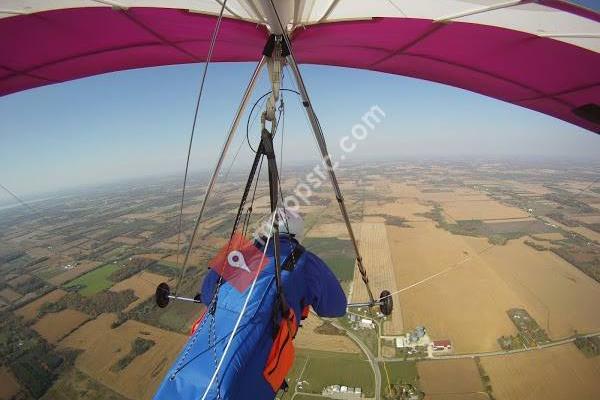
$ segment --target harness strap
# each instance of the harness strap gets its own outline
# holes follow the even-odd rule
[[[292,251],[288,256],[282,265],[282,270],[285,270],[291,272],[294,270],[296,261],[300,258],[305,251],[304,247],[298,243],[297,243]]]
[[[287,375],[293,364],[295,357],[295,351],[293,341],[298,329],[294,312],[292,308],[290,308],[287,316],[284,316],[279,322],[278,332],[274,339],[265,367],[263,371],[263,376],[270,385],[274,392],[278,392],[281,389]]]

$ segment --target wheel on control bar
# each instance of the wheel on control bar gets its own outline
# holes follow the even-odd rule
[[[391,294],[388,290],[383,290],[380,295],[380,309],[381,313],[387,316],[391,314],[393,309],[393,300]]]
[[[168,284],[164,282],[162,282],[157,286],[155,294],[155,299],[156,303],[160,308],[164,308],[165,307],[169,304],[170,298],[169,299],[170,292],[170,288]]]

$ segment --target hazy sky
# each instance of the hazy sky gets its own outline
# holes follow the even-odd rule
[[[202,64],[151,68],[108,74],[35,89],[0,98],[0,183],[21,195],[83,184],[90,184],[131,177],[183,172],[196,95]],[[364,113],[377,104],[387,115],[349,157],[354,160],[414,156],[539,156],[600,159],[600,136],[548,116],[462,90],[430,82],[373,72],[331,67],[301,66],[304,76],[333,153],[339,153],[339,139],[348,134]],[[211,64],[203,98],[192,156],[192,170],[202,170],[211,168],[253,67],[251,63]],[[295,95],[286,94],[285,162],[315,160],[316,150],[305,118]],[[232,150],[236,151],[245,133],[245,118]],[[238,165],[251,156],[243,145]],[[268,90],[263,80],[254,98]],[[290,80],[286,78],[283,86],[292,87]],[[258,133],[255,125],[251,135],[255,139]],[[0,192],[0,201],[7,196]]]

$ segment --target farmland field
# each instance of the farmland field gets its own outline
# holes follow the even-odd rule
[[[404,325],[407,329],[423,323],[434,338],[451,338],[457,352],[497,350],[496,339],[502,335],[510,335],[515,333],[504,312],[509,308],[518,307],[527,309],[545,330],[548,325],[550,337],[559,338],[571,335],[574,331],[587,332],[600,329],[600,315],[596,311],[595,305],[600,301],[600,287],[591,279],[553,253],[537,251],[523,244],[522,240],[514,240],[503,246],[492,246],[484,239],[449,234],[427,222],[414,222],[412,229],[388,228],[398,287],[405,288],[417,284],[399,295],[400,305],[403,309]],[[431,251],[433,242],[436,250]]]
[[[366,322],[347,316],[336,320],[378,356],[382,400],[399,397],[408,384],[414,385],[422,400],[600,400],[598,338],[576,341],[581,348],[551,342],[578,334],[600,333],[600,279],[598,229],[600,218],[599,163],[557,163],[548,168],[545,161],[505,163],[463,159],[349,163],[340,169],[340,182],[375,297],[384,289],[394,292],[394,314],[385,321],[377,312],[368,313],[364,307],[350,308],[360,317],[373,319],[378,329],[365,329]],[[195,175],[186,191],[181,230],[181,244],[177,244],[182,180],[169,178],[103,186],[36,204],[47,218],[37,218],[21,206],[0,212],[0,351],[3,357],[1,399],[20,389],[17,399],[32,396],[46,400],[84,399],[117,400],[150,398],[185,342],[191,325],[206,307],[188,302],[171,302],[167,308],[158,308],[152,298],[157,284],[177,279],[210,176]],[[315,399],[329,385],[359,386],[370,400],[374,398],[375,382],[369,361],[355,341],[312,313],[295,337],[296,361],[288,376],[290,391],[279,396],[286,400]],[[361,302],[369,298],[355,263],[355,254],[333,194],[326,184],[313,190],[309,204],[300,204],[305,224],[304,246],[327,262],[351,300]],[[235,169],[219,178],[225,181],[208,204],[178,292],[185,297],[194,297],[206,272],[206,263],[226,242],[246,176]],[[395,348],[400,333],[414,345],[414,336],[404,336],[422,324],[431,340],[450,340],[453,348],[442,355],[423,346],[413,350]],[[290,195],[306,178],[307,168],[286,163],[281,190]],[[259,181],[251,222],[267,213],[269,198],[265,179]],[[535,347],[541,343],[556,347]]]
[[[71,400],[75,399],[82,400],[125,400],[125,398],[98,382],[93,380],[88,376],[75,368],[73,368],[60,378],[48,391],[41,400]]]
[[[117,283],[109,289],[114,292],[122,291],[128,289],[133,289],[135,296],[139,298],[129,305],[122,311],[126,312],[131,309],[132,309],[149,298],[154,295],[157,286],[162,282],[168,282],[170,278],[157,274],[143,271],[131,277]]]
[[[61,346],[84,350],[83,354],[77,358],[76,367],[94,379],[126,397],[134,399],[147,399],[151,398],[162,379],[164,374],[180,351],[187,338],[186,336],[167,331],[132,320],[126,322],[115,329],[111,329],[111,324],[117,317],[112,314],[102,314],[97,318],[85,324],[61,342]],[[146,352],[137,357],[126,367],[117,373],[110,369],[118,360],[128,353],[132,343],[136,337],[154,341],[155,345]]]
[[[302,321],[302,325],[294,342],[295,346],[298,348],[348,353],[360,353],[360,349],[358,347],[351,339],[344,335],[332,335],[322,334],[315,332],[315,329],[322,325],[323,321],[314,314],[310,313],[308,318]]]
[[[5,400],[10,399],[18,393],[20,389],[20,385],[19,384],[10,370],[5,367],[0,367],[0,399]]]
[[[137,238],[133,238],[125,236],[118,236],[120,237],[113,238],[112,241],[114,242],[131,245],[135,245],[143,241],[143,239]]]
[[[56,313],[48,313],[31,327],[42,336],[50,343],[56,343],[65,336],[75,329],[89,318],[87,315],[78,311],[69,309],[65,309]]]
[[[336,384],[362,388],[364,395],[371,398],[374,394],[373,375],[369,362],[365,360],[360,355],[320,351],[315,351],[302,349],[298,351],[299,359],[305,358],[306,366],[302,375],[301,379],[308,382],[302,391],[312,393],[321,394],[322,389],[327,386]]]
[[[417,367],[421,385],[421,389],[427,396],[436,395],[448,395],[467,394],[475,392],[480,392],[484,390],[475,361],[470,358],[465,359],[423,361],[417,363]]]
[[[107,264],[83,275],[70,282],[66,285],[67,288],[78,287],[82,287],[77,291],[84,296],[89,296],[106,289],[110,288],[113,283],[112,281],[108,279],[111,274],[120,268],[115,264]]]
[[[433,394],[429,395],[429,394],[424,397],[424,400],[489,400],[489,396],[485,393],[460,393],[458,394]]]
[[[488,351],[498,349],[497,338],[502,335],[515,333],[515,329],[504,312],[515,304],[520,304],[519,300],[493,270],[483,262],[481,256],[490,246],[486,239],[473,238],[453,235],[437,227],[431,222],[415,222],[412,229],[388,227],[390,245],[397,284],[398,288],[405,289],[395,300],[402,309],[405,329],[413,329],[418,325],[425,325],[432,339],[451,339],[456,352],[467,352]]]
[[[550,400],[576,399],[581,400],[594,400],[600,398],[600,357],[586,358],[572,343],[534,351],[502,356],[485,357],[481,359],[482,366],[490,378],[495,398],[499,400],[535,400],[539,399]]]
[[[357,233],[359,249],[360,249],[364,264],[368,269],[368,273],[370,284],[374,297],[378,298],[382,290],[388,290],[393,293],[397,290],[396,281],[394,274],[394,268],[390,254],[390,246],[388,243],[388,237],[385,224],[381,223],[362,222]],[[384,333],[389,334],[399,334],[403,332],[402,307],[397,303],[390,318],[384,324]],[[362,281],[360,273],[357,270],[354,275],[354,279],[352,297],[352,301],[357,302],[361,302],[368,301],[368,296],[366,288]]]
[[[94,261],[86,260],[82,260],[78,266],[66,271],[57,273],[48,279],[49,282],[55,285],[60,285],[64,283],[74,279],[90,271],[95,269],[100,263]],[[62,270],[59,266],[58,268],[53,269],[61,271]]]
[[[552,252],[546,251],[541,252],[527,246],[520,240],[514,240],[503,246],[496,246],[481,254],[481,258],[492,267],[495,272],[520,299],[522,304],[539,324],[548,332],[551,338],[556,339],[570,336],[576,331],[584,333],[600,330],[600,314],[597,306],[600,302],[600,285],[591,278]]]
[[[495,220],[521,218],[525,218],[530,216],[525,211],[504,205],[494,200],[482,200],[460,199],[460,200],[440,202],[444,210],[453,220],[470,220],[474,219],[481,220]]]
[[[63,289],[57,289],[31,302],[15,311],[15,314],[24,317],[25,320],[32,320],[36,318],[39,310],[45,303],[53,303],[61,299],[66,293]]]
[[[11,288],[6,288],[0,290],[0,297],[1,297],[9,302],[13,302],[21,298],[23,296],[22,295]]]

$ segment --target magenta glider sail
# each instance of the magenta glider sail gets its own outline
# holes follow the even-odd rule
[[[442,0],[326,0],[288,0],[275,2],[291,33],[295,54],[299,62],[365,69],[429,80],[465,89],[550,115],[595,132],[600,132],[600,14],[562,1]],[[0,8],[0,96],[28,89],[108,72],[155,66],[200,62],[206,57],[211,33],[221,6],[218,1],[200,0],[101,0],[5,0]],[[257,61],[272,27],[267,24],[270,2],[266,0],[232,0],[228,3],[212,61]]]

